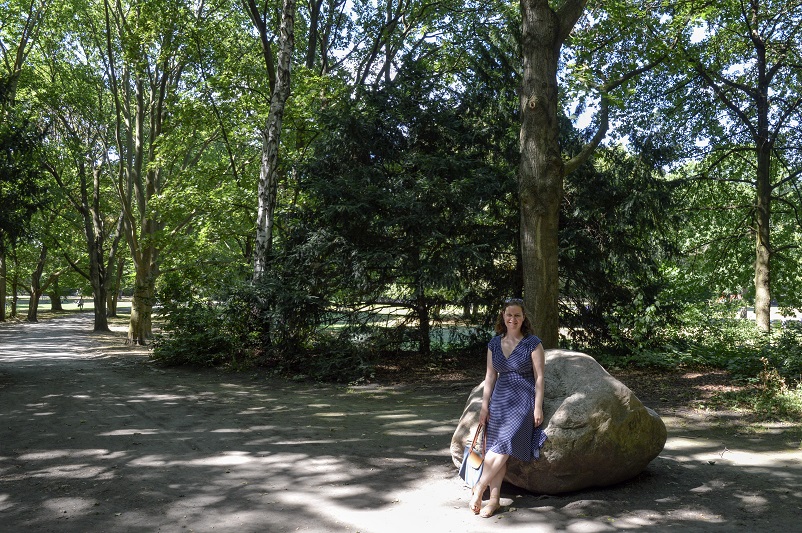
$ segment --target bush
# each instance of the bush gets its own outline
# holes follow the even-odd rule
[[[737,312],[736,306],[703,304],[686,310],[682,326],[675,328],[665,328],[658,337],[653,337],[648,344],[628,348],[612,345],[603,350],[593,350],[601,364],[610,368],[619,367],[634,367],[660,369],[685,368],[715,368],[727,370],[736,380],[757,385],[772,371],[776,373],[776,377],[791,385],[802,382],[802,328],[796,323],[776,324],[769,335],[758,331],[752,321],[734,318]]]
[[[220,365],[229,361],[236,350],[234,339],[227,333],[220,308],[211,303],[189,302],[185,303],[173,303],[162,308],[165,322],[162,328],[163,332],[155,338],[152,358],[168,366],[190,365],[207,367]]]
[[[226,366],[236,370],[255,367],[268,368],[271,374],[287,377],[340,382],[356,382],[371,377],[375,356],[367,343],[360,343],[350,327],[342,328],[339,333],[327,327],[326,319],[332,319],[322,301],[300,290],[293,290],[275,280],[256,285],[246,284],[235,287],[217,302],[208,301],[168,302],[163,305],[164,331],[155,341],[152,359],[168,366],[186,365],[207,367]]]

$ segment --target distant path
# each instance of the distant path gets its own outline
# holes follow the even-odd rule
[[[474,516],[466,509],[470,492],[461,485],[449,455],[450,440],[472,384],[350,388],[289,383],[250,375],[153,367],[143,356],[121,347],[110,348],[101,336],[91,334],[91,313],[34,324],[0,324],[0,532],[292,532],[296,531],[384,533],[389,532],[552,532],[683,529],[684,533],[698,531],[794,531],[802,504],[800,454],[759,436],[735,437],[708,420],[668,420],[671,437],[665,452],[639,477],[621,486],[556,497],[530,495],[508,486],[505,511],[489,521]]]

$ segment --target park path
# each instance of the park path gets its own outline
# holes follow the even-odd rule
[[[727,440],[692,420],[666,419],[671,437],[665,450],[640,477],[620,486],[561,496],[537,496],[506,486],[503,513],[486,521],[467,511],[469,491],[461,485],[449,453],[450,440],[472,383],[391,387],[339,387],[291,383],[255,375],[154,367],[141,353],[120,348],[118,340],[91,334],[91,314],[82,314],[35,324],[0,324],[0,532],[291,532],[295,531],[384,533],[389,532],[596,532],[630,530],[730,531],[743,528],[765,531],[792,531],[797,526],[802,500],[802,465],[799,454],[756,437],[748,452],[738,439]]]

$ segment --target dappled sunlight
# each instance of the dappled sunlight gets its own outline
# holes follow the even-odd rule
[[[376,417],[379,420],[383,420],[387,419],[391,420],[396,419],[406,419],[415,418],[415,415],[412,413],[389,413],[385,414],[377,414]]]
[[[106,449],[95,449],[67,450],[61,449],[56,450],[32,452],[20,454],[17,458],[22,461],[40,461],[67,458],[85,458],[116,459],[124,457],[126,453],[122,451],[118,452],[112,452]],[[1,459],[9,459],[7,458],[0,458]]]
[[[402,430],[391,430],[383,432],[387,435],[393,436],[416,437],[430,435],[429,431],[417,431],[409,429],[410,430]]]
[[[135,398],[127,399],[126,402],[139,403],[143,403],[152,401],[165,402],[173,402],[185,399],[185,397],[179,395],[169,394],[143,394],[142,396]]]
[[[124,531],[265,531],[265,524],[283,524],[284,530],[387,532],[397,529],[416,531],[524,531],[528,532],[651,531],[658,527],[735,530],[741,522],[770,516],[772,507],[802,505],[802,463],[799,449],[776,449],[755,434],[708,433],[720,421],[705,417],[666,416],[669,438],[664,450],[642,475],[618,486],[555,496],[535,495],[507,486],[499,520],[483,521],[466,510],[470,492],[458,478],[451,457],[450,442],[473,384],[450,388],[414,386],[333,387],[294,383],[220,372],[177,369],[155,371],[144,365],[117,366],[114,361],[75,353],[60,363],[5,359],[5,345],[0,345],[0,364],[9,384],[2,388],[0,439],[0,507],[5,523],[24,524],[21,530]],[[782,437],[783,426],[767,427],[766,433]],[[690,472],[703,474],[702,482],[689,479]],[[772,490],[752,489],[759,484]]]
[[[105,467],[83,463],[79,464],[62,464],[31,471],[30,476],[34,478],[63,479],[111,479],[112,476],[107,471]]]
[[[155,429],[121,429],[104,433],[100,433],[99,436],[113,437],[114,436],[123,436],[146,435],[156,435],[160,433],[160,431]]]
[[[410,420],[406,420],[401,422],[396,422],[384,424],[383,427],[391,428],[398,427],[423,426],[428,428],[435,421],[424,419],[414,419]]]
[[[663,450],[669,451],[696,450],[702,448],[708,448],[713,449],[721,447],[721,443],[704,439],[677,437],[672,437],[667,440]]]
[[[61,513],[88,512],[92,510],[96,507],[97,503],[91,499],[85,498],[68,497],[62,498],[57,497],[44,502],[44,507],[49,510],[56,513]]]

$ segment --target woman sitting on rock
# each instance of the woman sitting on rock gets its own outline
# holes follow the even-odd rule
[[[497,335],[489,342],[487,353],[487,368],[479,422],[485,426],[487,433],[487,446],[482,475],[473,490],[469,506],[474,513],[486,518],[492,516],[500,507],[500,490],[506,471],[508,457],[512,456],[522,461],[529,461],[539,458],[539,451],[546,439],[546,435],[540,428],[544,418],[543,412],[545,353],[540,339],[532,333],[532,326],[526,314],[523,299],[510,299],[505,301],[495,327]],[[489,502],[481,508],[482,496],[489,485],[490,491]]]

